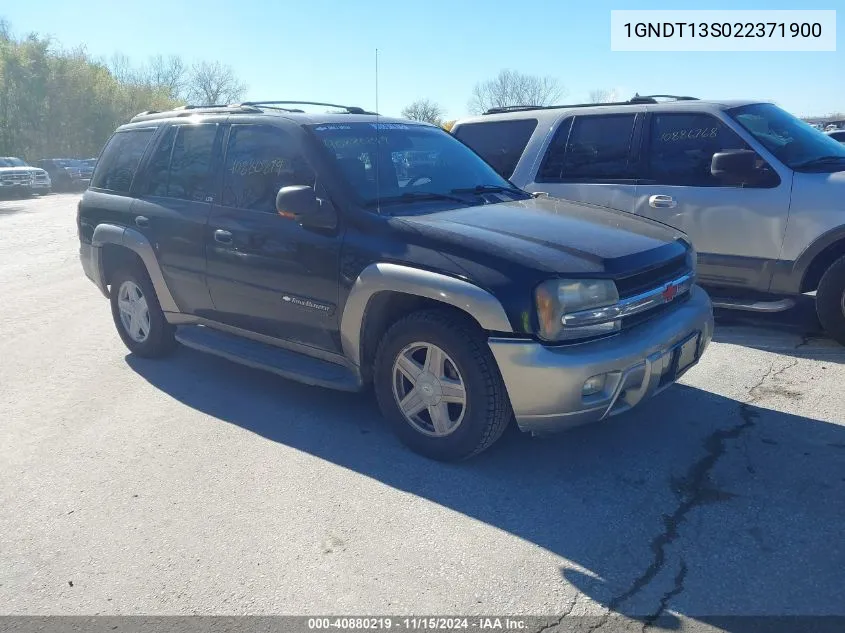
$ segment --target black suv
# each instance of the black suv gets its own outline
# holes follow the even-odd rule
[[[661,224],[599,207],[531,196],[501,177],[474,152],[438,127],[335,106],[341,113],[308,114],[297,101],[252,103],[141,114],[117,130],[104,148],[91,183],[77,209],[84,272],[110,300],[117,331],[132,353],[163,357],[179,343],[311,384],[357,392],[372,383],[382,412],[400,438],[414,450],[437,459],[462,459],[490,447],[514,417],[521,430],[542,433],[606,418],[626,410],[671,384],[699,359],[712,335],[712,309],[706,293],[695,285],[695,253],[681,232]]]

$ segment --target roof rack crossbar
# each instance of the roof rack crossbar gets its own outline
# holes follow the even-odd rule
[[[245,106],[264,107],[291,105],[308,105],[319,106],[340,109],[350,114],[375,114],[357,106],[348,106],[329,103],[305,101],[291,101],[269,100],[267,101],[253,101],[243,102],[237,105]],[[292,112],[300,112],[302,111],[293,109]],[[279,109],[286,109],[284,108],[276,108]]]
[[[598,103],[588,103],[549,105],[542,106],[520,105],[493,107],[482,113],[485,115],[512,112],[569,108],[579,108],[628,105],[641,104],[654,104],[659,103],[656,99],[661,98],[673,99],[677,101],[687,101],[698,100],[698,98],[689,96],[663,95],[641,95],[635,94],[634,97],[627,101],[621,101]]]

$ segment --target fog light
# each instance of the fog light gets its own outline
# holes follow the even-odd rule
[[[607,374],[601,374],[588,378],[582,386],[582,396],[591,396],[601,392],[604,388],[606,383]]]

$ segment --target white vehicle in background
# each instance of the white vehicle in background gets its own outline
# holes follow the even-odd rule
[[[45,194],[50,193],[52,186],[50,178],[45,170],[30,166],[20,158],[14,157],[0,157],[0,195],[5,196],[9,195],[21,197],[27,197],[33,194]]]
[[[834,129],[826,132],[826,134],[839,142],[845,144],[845,129]]]

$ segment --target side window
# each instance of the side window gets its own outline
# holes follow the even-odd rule
[[[562,121],[558,127],[552,140],[547,149],[536,178],[538,182],[558,182],[563,178],[566,149],[567,144],[572,125],[573,117],[568,117]]]
[[[119,132],[115,133],[109,141],[103,151],[92,179],[91,187],[104,189],[119,193],[128,193],[141,160],[154,133],[154,128],[144,128]]]
[[[316,175],[300,152],[299,144],[288,134],[279,128],[271,126],[243,124],[231,126],[226,153],[222,205],[272,213],[276,213],[275,200],[280,187],[296,185],[316,186]]]
[[[652,115],[646,159],[649,179],[659,184],[687,186],[726,186],[723,182],[712,176],[710,169],[713,154],[723,150],[734,149],[748,149],[747,144],[734,132],[713,116],[699,113],[688,114],[656,114]]]
[[[538,124],[537,119],[522,119],[520,120],[508,120],[474,123],[459,126],[453,135],[472,149],[505,178],[511,177],[527,144]]]
[[[212,195],[210,179],[214,145],[217,132],[217,124],[202,124],[178,126],[171,156],[167,192],[168,197],[194,201],[206,201]]]
[[[141,195],[160,196],[167,196],[168,176],[171,154],[173,150],[173,142],[177,131],[177,127],[170,127],[152,152],[145,171],[142,176],[143,184],[140,191]]]
[[[541,167],[539,176],[545,183],[571,179],[614,180],[632,178],[629,162],[636,113],[607,115],[575,116],[570,125],[566,120],[562,123],[550,145]]]

